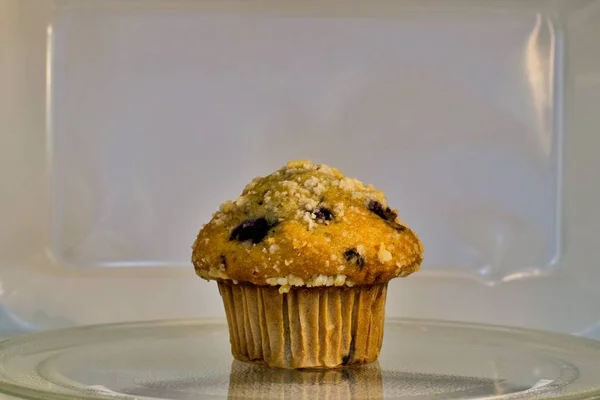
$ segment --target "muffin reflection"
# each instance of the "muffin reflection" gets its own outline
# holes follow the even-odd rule
[[[228,399],[315,399],[324,398],[332,400],[343,399],[383,399],[383,386],[381,370],[378,362],[362,366],[356,366],[337,369],[301,369],[295,370],[274,368],[233,360],[231,368]]]

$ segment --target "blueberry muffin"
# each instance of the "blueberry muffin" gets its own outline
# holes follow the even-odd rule
[[[202,228],[193,246],[192,260],[197,274],[205,280],[217,280],[227,316],[233,355],[236,359],[285,368],[328,368],[373,362],[377,359],[382,344],[387,284],[393,278],[407,276],[419,270],[424,249],[418,238],[388,205],[384,193],[355,179],[345,177],[338,169],[305,161],[294,161],[268,176],[256,178],[250,182],[236,200],[223,203],[210,222]]]

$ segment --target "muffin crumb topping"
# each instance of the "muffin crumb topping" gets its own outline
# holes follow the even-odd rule
[[[382,263],[387,263],[387,262],[392,260],[392,254],[386,248],[384,243],[381,243],[379,248],[378,255],[379,261]]]
[[[295,287],[370,285],[409,275],[418,270],[422,259],[423,247],[415,233],[399,220],[397,211],[389,207],[383,193],[357,179],[344,176],[338,169],[304,160],[290,162],[284,167],[268,176],[254,178],[234,201],[223,202],[208,224],[202,228],[194,245],[192,260],[198,275],[206,279],[229,280],[264,285],[279,286],[283,293]]]

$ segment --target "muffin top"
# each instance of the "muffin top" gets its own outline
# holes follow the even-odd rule
[[[201,230],[193,246],[192,262],[198,275],[204,279],[231,280],[235,283],[248,282],[253,284],[278,286],[281,293],[288,292],[291,286],[347,286],[380,284],[397,277],[404,277],[418,270],[422,261],[423,247],[416,234],[398,218],[398,212],[389,207],[383,192],[352,178],[347,178],[337,169],[308,161],[293,161],[267,177],[258,177],[251,181],[235,201],[226,201]]]

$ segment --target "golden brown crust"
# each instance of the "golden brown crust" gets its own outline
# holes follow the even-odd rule
[[[395,277],[408,275],[418,270],[422,259],[423,247],[415,233],[399,220],[395,211],[389,209],[383,193],[354,179],[345,178],[337,169],[304,161],[294,162],[266,177],[253,180],[235,202],[226,202],[199,234],[193,246],[192,260],[198,275],[206,279],[228,279],[248,282],[258,285],[306,286],[333,285],[370,285],[386,282]]]

